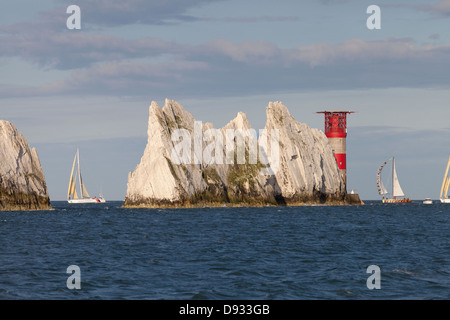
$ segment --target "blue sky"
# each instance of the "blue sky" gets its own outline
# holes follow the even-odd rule
[[[162,106],[165,98],[177,100],[197,119],[221,127],[235,117],[238,111],[246,113],[254,129],[263,129],[265,122],[265,109],[270,101],[282,101],[297,120],[323,130],[323,117],[314,112],[334,108],[358,111],[349,117],[348,156],[348,189],[357,189],[363,199],[379,199],[376,188],[376,170],[385,159],[395,156],[400,181],[405,192],[414,199],[429,197],[437,199],[447,159],[450,155],[450,0],[439,1],[283,0],[279,1],[257,0],[169,0],[163,1],[19,0],[3,3],[0,15],[0,119],[11,121],[38,150],[52,201],[65,199],[70,168],[76,148],[80,148],[83,173],[88,190],[93,194],[101,192],[109,200],[124,200],[128,174],[139,162],[146,144],[148,108],[153,99]],[[370,30],[366,27],[367,7],[374,4],[381,8],[381,30]],[[81,30],[68,30],[66,8],[73,3],[81,8]]]

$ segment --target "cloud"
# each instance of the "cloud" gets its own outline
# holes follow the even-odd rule
[[[354,0],[319,0],[320,3],[327,5],[332,4],[336,4],[347,3],[352,1]]]
[[[164,63],[152,63],[130,62],[126,61],[99,63],[87,69],[76,70],[72,72],[71,77],[66,80],[52,83],[44,88],[56,92],[82,93],[96,94],[100,92],[107,94],[111,92],[115,92],[121,95],[126,95],[141,94],[146,92],[150,89],[172,89],[176,91],[180,87],[187,81],[195,81],[195,79],[189,79],[189,72],[193,70],[199,71],[207,69],[207,65],[203,62],[187,61],[183,61],[178,60]]]
[[[377,41],[367,41],[360,39],[352,39],[346,40],[342,43],[333,45],[326,43],[317,43],[289,48],[281,48],[267,41],[245,41],[239,44],[225,39],[215,39],[201,46],[201,50],[192,47],[192,52],[199,56],[220,56],[231,59],[233,61],[256,65],[265,64],[271,64],[286,68],[297,65],[308,65],[312,67],[326,66],[345,63],[366,63],[371,64],[381,62],[402,62],[410,60],[429,62],[435,59],[449,61],[450,45],[435,46],[428,44],[419,46],[411,39],[392,39]]]
[[[299,21],[301,17],[297,16],[262,16],[258,17],[237,17],[215,18],[198,18],[195,20],[199,21],[216,22],[229,22],[234,23],[232,22],[243,23],[272,22],[288,22]]]
[[[421,45],[409,38],[390,39],[371,41],[354,38],[334,44],[320,42],[286,48],[265,40],[236,42],[227,39],[217,38],[201,44],[184,44],[155,37],[131,39],[83,30],[82,32],[67,30],[63,20],[67,14],[52,15],[51,11],[42,12],[39,21],[0,26],[0,57],[22,59],[48,71],[62,70],[67,72],[67,78],[56,81],[44,81],[36,87],[0,85],[0,93],[6,97],[21,96],[76,94],[143,95],[153,90],[170,97],[174,91],[186,96],[205,95],[212,96],[243,93],[258,94],[273,91],[288,91],[395,87],[404,86],[449,86],[450,82],[442,66],[450,64],[450,45],[428,44]],[[117,25],[131,23],[167,23],[187,15],[188,9],[207,4],[205,0],[187,1],[170,0],[161,2],[134,0],[128,2],[79,0],[78,4],[81,8],[84,22],[86,15],[97,15],[88,21],[101,25],[103,19]],[[266,16],[251,18],[223,18],[232,22],[296,19],[295,17]],[[442,1],[435,5],[444,10]],[[324,5],[337,1],[325,1]]]
[[[185,95],[221,95],[240,93],[255,94],[279,90],[296,91],[308,89],[320,90],[328,89],[379,88],[409,86],[450,86],[450,81],[443,66],[450,64],[450,45],[418,45],[410,39],[391,39],[379,41],[367,41],[360,39],[350,39],[338,44],[317,43],[289,48],[282,48],[268,41],[246,41],[239,43],[224,39],[216,39],[196,46],[165,41],[157,38],[147,38],[128,40],[106,35],[72,34],[53,33],[47,36],[34,39],[11,36],[0,37],[6,45],[0,49],[0,55],[19,57],[35,62],[39,65],[71,71],[66,79],[43,84],[39,87],[0,87],[0,92],[6,96],[21,95],[80,94],[140,95],[153,90],[169,96],[176,92]]]
[[[17,34],[17,29],[3,27],[0,31],[4,31],[4,35],[0,37],[0,41],[2,45],[0,48],[0,56],[7,57],[19,57],[46,67],[58,69],[71,69],[84,67],[96,62],[158,56],[166,52],[176,53],[177,50],[184,50],[181,45],[155,38],[143,38],[135,40],[129,40],[107,35],[82,33],[65,30],[59,32],[51,31],[44,32],[39,28],[29,27],[26,32]]]
[[[433,5],[427,6],[429,9],[430,10],[446,15],[450,15],[450,0],[442,0],[437,3]]]
[[[450,15],[450,0],[441,0],[434,4],[421,5],[411,4],[384,4],[383,7],[400,8],[407,8],[412,9],[418,11],[434,13],[434,14],[445,17]]]
[[[416,46],[412,39],[391,39],[379,41],[367,41],[360,39],[349,39],[340,44],[332,45],[325,43],[319,43],[293,48],[287,51],[287,61],[299,61],[307,63],[312,66],[316,66],[332,64],[336,62],[361,62],[372,63],[376,61],[402,61],[412,59],[416,60],[435,58],[445,58],[450,51],[450,46],[436,46],[428,45]]]
[[[281,57],[282,50],[274,44],[264,40],[254,41],[245,41],[239,44],[226,39],[215,39],[197,48],[193,48],[192,52],[193,54],[207,58],[214,57],[221,57],[230,59],[236,62],[255,63],[259,64],[264,62],[268,63],[273,62]]]
[[[77,0],[76,3],[81,9],[82,19],[83,23],[90,25],[103,26],[117,26],[135,24],[157,25],[178,23],[184,21],[192,21],[198,19],[187,13],[190,9],[209,4],[213,2],[224,1],[222,0],[166,0],[162,1],[132,0],[125,1],[117,0],[99,0],[95,1],[89,0]],[[55,15],[60,15],[69,5],[74,4],[72,0],[62,0],[60,6],[43,14],[49,18]]]
[[[22,86],[0,86],[0,94],[3,98],[19,96],[24,97],[41,96],[64,95],[70,94],[77,95],[105,95],[118,96],[145,95],[153,91],[162,91],[168,93],[172,91],[182,91],[187,82],[189,87],[191,87],[197,80],[188,73],[195,71],[199,72],[208,68],[207,64],[202,62],[177,60],[163,63],[152,63],[121,61],[112,61],[94,64],[88,68],[76,69],[70,72],[69,76],[65,79],[42,84],[38,87]]]
[[[436,33],[432,34],[427,38],[434,40],[436,40],[440,39],[440,34]]]

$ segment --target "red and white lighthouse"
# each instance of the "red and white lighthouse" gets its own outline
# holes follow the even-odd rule
[[[327,137],[331,146],[339,168],[344,180],[346,186],[347,184],[347,179],[346,175],[347,171],[346,160],[346,148],[347,126],[347,114],[355,113],[352,111],[321,111],[323,112],[316,112],[325,114],[325,134]]]

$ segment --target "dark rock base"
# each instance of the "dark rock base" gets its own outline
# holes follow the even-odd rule
[[[275,196],[271,199],[261,199],[249,197],[250,198],[240,199],[233,198],[235,201],[225,201],[209,196],[201,197],[197,196],[195,199],[173,202],[166,200],[145,199],[133,200],[126,198],[123,207],[126,208],[190,208],[213,207],[269,207],[292,206],[329,205],[327,206],[340,205],[364,205],[357,194],[350,194],[342,196],[335,196],[322,194],[318,194],[313,196],[306,196],[296,197],[292,199],[286,199],[281,196]]]
[[[0,191],[0,211],[17,211],[40,210],[51,210],[53,209],[50,203],[50,197],[43,197],[35,195],[15,194],[9,194],[1,190]]]

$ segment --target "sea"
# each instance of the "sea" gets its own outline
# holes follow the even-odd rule
[[[112,201],[102,204],[69,204],[63,201],[53,201],[51,211],[0,212],[0,299],[6,300],[224,300],[446,300],[450,298],[450,206],[439,203],[424,205],[420,200],[409,204],[383,204],[379,201],[366,201],[365,206],[322,206],[239,208],[231,207],[184,209],[138,209],[122,208],[123,201]]]

